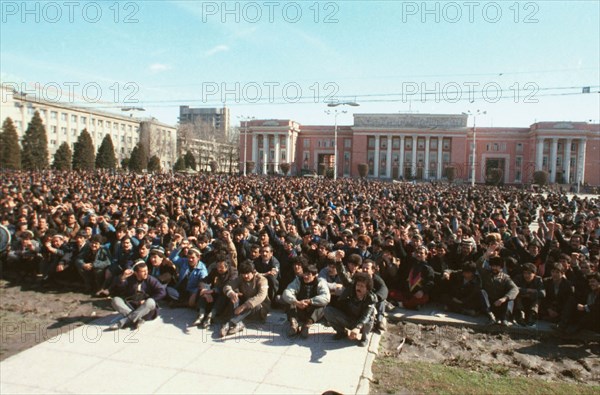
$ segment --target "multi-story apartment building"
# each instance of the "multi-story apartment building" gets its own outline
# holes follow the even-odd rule
[[[252,120],[240,126],[240,162],[247,161],[249,173],[267,174],[280,171],[279,165],[285,162],[290,164],[292,174],[314,171],[321,173],[334,165],[334,151],[337,146],[337,174],[341,177],[357,177],[359,163],[368,164],[368,177],[386,179],[414,179],[435,180],[445,178],[445,169],[450,166],[456,168],[456,177],[470,182],[474,163],[476,183],[484,183],[493,169],[501,169],[501,181],[510,184],[530,183],[535,170],[548,170],[551,182],[570,184],[582,183],[596,186],[600,185],[600,125],[583,122],[538,122],[526,128],[482,127],[467,127],[468,115],[462,114],[355,114],[353,126],[338,126],[336,145],[334,125],[302,125],[290,120]],[[473,145],[476,157],[473,162]]]
[[[145,119],[116,114],[91,108],[80,107],[65,103],[39,99],[33,95],[29,95],[14,91],[12,87],[3,85],[1,93],[0,108],[1,121],[9,117],[14,121],[20,141],[28,125],[35,112],[39,112],[46,129],[50,163],[55,152],[63,142],[67,142],[72,150],[82,130],[87,129],[91,136],[96,152],[106,134],[110,134],[115,148],[115,154],[119,163],[130,155],[131,151],[144,135],[148,144],[150,155],[159,155],[163,169],[170,170],[176,159],[177,129],[173,126],[167,125],[159,122],[153,118]]]
[[[191,108],[188,106],[180,106],[180,112],[179,121],[180,125],[194,125],[194,134],[193,138],[206,140],[215,139],[219,141],[227,141],[229,137],[230,117],[230,113],[228,107],[218,108]]]

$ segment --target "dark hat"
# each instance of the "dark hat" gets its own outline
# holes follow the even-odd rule
[[[87,239],[88,236],[86,232],[84,231],[80,231],[74,236],[77,237],[82,237]]]
[[[525,263],[522,268],[523,272],[527,271],[535,274],[537,270],[535,264],[528,262],[530,263]]]

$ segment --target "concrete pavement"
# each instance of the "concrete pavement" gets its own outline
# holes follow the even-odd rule
[[[319,394],[330,389],[345,394],[368,393],[368,380],[379,342],[379,335],[373,335],[369,347],[362,348],[347,340],[337,341],[332,338],[334,331],[330,328],[315,324],[308,339],[290,339],[285,336],[285,314],[276,311],[269,316],[266,323],[251,325],[242,333],[223,339],[218,338],[218,326],[214,326],[214,331],[186,327],[196,316],[190,309],[161,309],[161,315],[157,320],[145,323],[139,330],[126,329],[110,332],[105,330],[116,315],[109,316],[50,339],[5,360],[0,363],[0,394],[40,393],[49,394],[77,393],[144,394],[192,393],[289,394]]]

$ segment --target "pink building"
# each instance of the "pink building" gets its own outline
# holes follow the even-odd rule
[[[484,183],[491,169],[499,168],[503,182],[509,184],[530,183],[535,170],[548,170],[551,182],[574,184],[581,181],[592,186],[600,186],[600,124],[590,124],[583,122],[540,122],[525,128],[478,128],[467,127],[468,116],[451,114],[354,114],[354,125],[337,127],[338,177],[358,177],[358,163],[368,163],[369,177],[384,179],[414,179],[433,180],[445,178],[445,168],[452,166],[456,168],[456,177],[470,182],[473,163],[473,143],[475,139],[475,182]],[[334,166],[335,134],[334,125],[302,125],[290,120],[253,120],[241,124],[240,145],[240,160],[246,163],[246,173],[270,174],[281,173],[280,164],[290,163],[290,173],[296,175],[312,172],[323,173]]]

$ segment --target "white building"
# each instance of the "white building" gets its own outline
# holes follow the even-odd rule
[[[176,159],[177,132],[175,127],[161,123],[153,119],[141,119],[98,110],[93,108],[78,107],[70,104],[39,99],[33,95],[24,94],[14,91],[12,87],[1,85],[0,116],[2,123],[8,116],[13,120],[20,142],[35,112],[38,111],[45,126],[48,141],[49,161],[52,162],[54,153],[62,143],[67,142],[72,150],[82,130],[86,128],[92,138],[96,153],[102,141],[107,133],[111,135],[118,163],[123,159],[129,156],[132,150],[140,140],[141,125],[146,124],[152,138],[148,138],[150,156],[158,155],[164,170],[170,170]]]

